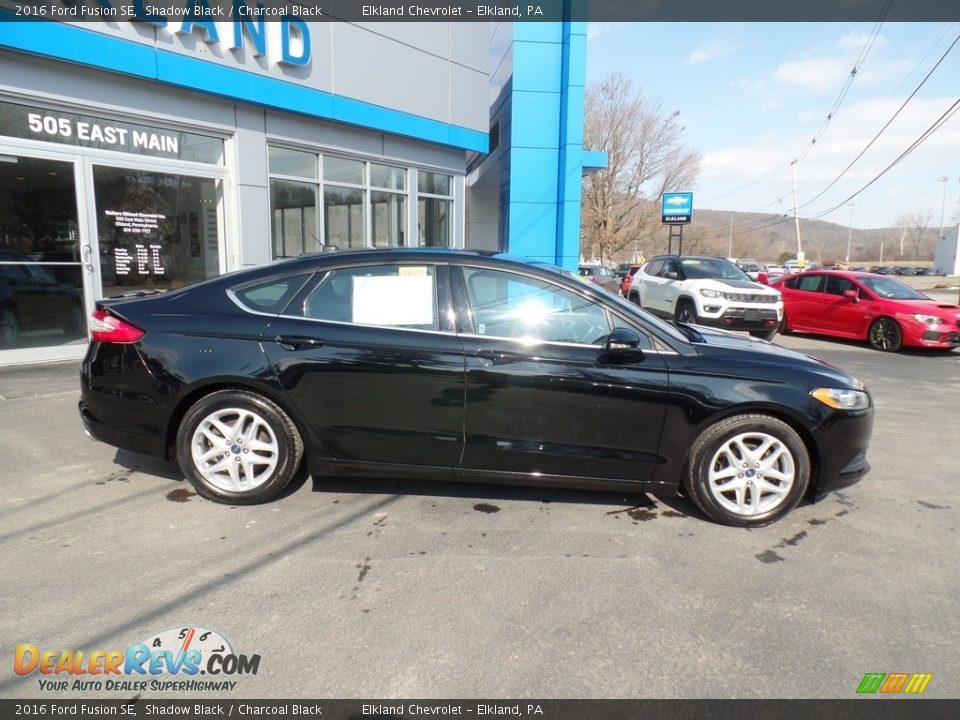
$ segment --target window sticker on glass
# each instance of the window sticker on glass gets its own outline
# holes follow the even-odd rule
[[[398,276],[425,276],[428,274],[428,270],[426,266],[398,266]]]
[[[353,322],[360,324],[395,326],[432,326],[436,324],[434,308],[433,278],[427,275],[353,277]]]

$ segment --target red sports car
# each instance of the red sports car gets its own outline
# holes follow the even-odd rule
[[[893,277],[861,272],[818,270],[778,278],[769,284],[782,293],[785,313],[783,331],[807,332],[868,341],[873,348],[885,351],[897,351],[906,346],[923,348],[950,349],[960,346],[960,306],[940,302],[921,293]]]

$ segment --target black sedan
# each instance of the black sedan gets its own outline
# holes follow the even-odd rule
[[[866,452],[873,420],[872,398],[858,381],[832,366],[771,344],[717,330],[664,322],[559,268],[479,252],[406,249],[359,251],[301,257],[235,273],[155,296],[100,300],[91,319],[92,340],[82,366],[80,413],[89,435],[136,452],[177,459],[185,476],[203,497],[230,504],[258,503],[277,495],[291,480],[302,460],[312,476],[383,477],[502,482],[688,495],[710,518],[729,525],[760,526],[783,516],[805,496],[814,498],[849,484],[867,472]]]

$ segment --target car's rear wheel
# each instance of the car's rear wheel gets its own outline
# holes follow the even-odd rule
[[[762,526],[773,522],[789,512],[801,499],[809,482],[810,468],[809,452],[799,435],[786,423],[767,415],[745,414],[721,420],[707,428],[695,442],[690,452],[685,480],[686,492],[697,506],[710,518],[722,524],[744,527]]]
[[[14,345],[19,335],[19,327],[16,315],[12,308],[8,306],[0,309],[0,347],[8,347]]]
[[[628,300],[638,306],[642,306],[641,299],[639,291],[632,290],[629,295]]]
[[[690,300],[681,300],[676,307],[675,316],[676,322],[691,324],[697,324],[698,318],[695,306]]]
[[[901,349],[903,342],[902,332],[899,325],[894,319],[883,317],[875,320],[871,325],[868,332],[868,339],[871,346],[875,349],[888,352],[896,352]]]
[[[295,475],[303,454],[302,439],[290,417],[274,402],[256,393],[238,390],[223,390],[205,396],[189,409],[180,424],[176,442],[177,458],[181,469],[199,494],[214,501],[231,504],[252,504],[268,500],[283,490]]]

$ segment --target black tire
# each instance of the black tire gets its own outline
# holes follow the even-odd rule
[[[772,341],[778,333],[779,329],[777,326],[773,328],[768,330],[758,330],[750,331],[750,336],[761,339],[768,341]]]
[[[779,519],[795,507],[805,493],[810,477],[809,452],[799,435],[787,424],[775,418],[760,414],[745,414],[724,419],[708,427],[695,441],[688,457],[684,483],[686,493],[701,511],[718,523],[740,527],[755,527],[767,525]],[[746,456],[739,448],[755,451],[768,441],[769,445],[758,457]],[[771,488],[780,488],[781,492],[772,492],[762,484]],[[724,490],[722,486],[733,484],[731,488]]]
[[[274,497],[290,483],[297,471],[303,455],[303,442],[291,418],[274,402],[256,393],[243,390],[221,390],[201,398],[185,414],[179,426],[176,441],[176,454],[181,470],[199,495],[220,503],[242,505],[261,503]],[[229,437],[212,425],[214,419],[227,428],[232,421],[239,437]],[[198,453],[214,453],[204,473],[194,455],[195,448]],[[200,429],[202,425],[213,435],[224,439],[223,448],[213,444]],[[226,460],[233,461],[216,471]],[[247,438],[247,448],[243,446],[243,438]],[[263,450],[263,446],[270,446],[270,451]],[[264,468],[258,475],[256,467]]]
[[[678,302],[675,311],[675,321],[679,323],[694,324],[698,324],[699,320],[696,309],[692,301],[688,299],[683,299]]]
[[[903,342],[902,330],[897,322],[891,318],[885,317],[881,317],[873,321],[868,331],[868,340],[872,348],[882,351],[889,352],[897,352],[902,348]]]
[[[642,307],[641,299],[640,296],[639,291],[630,291],[628,300],[639,307]]]
[[[0,307],[0,347],[12,347],[16,342],[19,335],[19,326],[16,314],[11,306]]]

